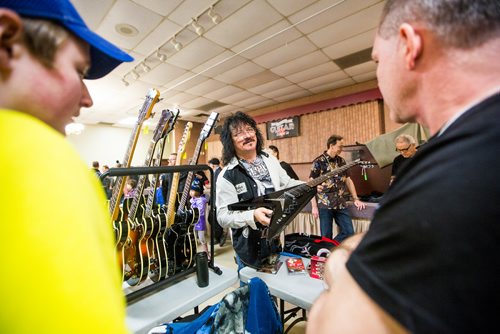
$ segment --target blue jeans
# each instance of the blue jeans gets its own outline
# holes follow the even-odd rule
[[[328,238],[332,239],[332,232],[333,228],[332,222],[334,218],[336,223],[340,230],[334,239],[336,241],[341,242],[348,237],[354,234],[354,231],[351,217],[349,215],[347,208],[339,210],[329,209],[323,208],[319,208],[319,212],[320,224],[321,235]]]

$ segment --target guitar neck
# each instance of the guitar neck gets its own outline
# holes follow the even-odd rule
[[[328,179],[347,170],[352,167],[358,164],[359,163],[357,160],[356,162],[352,162],[340,167],[333,170],[314,179],[307,182],[306,184],[310,187],[315,187],[320,184],[324,182]]]
[[[119,212],[120,197],[122,196],[125,183],[125,177],[121,176],[116,178],[115,187],[114,185],[112,197],[110,200],[110,204],[109,208],[112,220],[116,220],[118,216]],[[142,125],[142,122],[137,122],[134,128],[131,136],[129,140],[128,148],[124,157],[124,167],[130,167],[132,158],[137,142],[140,133],[140,129]]]

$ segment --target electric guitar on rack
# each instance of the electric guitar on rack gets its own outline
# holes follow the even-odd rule
[[[175,219],[177,192],[180,176],[179,172],[173,173],[167,209],[167,212],[162,215],[165,216],[161,219],[162,229],[164,232],[159,234],[156,241],[157,245],[164,245],[166,256],[166,274],[165,278],[174,274],[175,274],[175,253],[174,244],[167,242],[172,239],[176,240],[175,231],[170,227],[175,223]],[[180,140],[177,152],[176,165],[180,165],[182,160],[182,156],[185,151],[187,141],[191,130],[193,126],[192,122],[188,122],[185,127],[181,140]]]
[[[316,193],[316,186],[322,183],[328,179],[347,170],[352,167],[359,165],[363,168],[371,168],[375,166],[375,163],[364,161],[354,161],[331,171],[316,178],[306,183],[247,200],[231,204],[228,207],[229,210],[251,210],[260,207],[264,207],[273,210],[270,224],[263,229],[263,236],[270,240],[278,236],[300,211],[313,197]]]
[[[196,241],[194,233],[194,225],[199,221],[199,210],[194,208],[190,210],[186,210],[186,205],[189,195],[191,183],[195,172],[190,171],[187,176],[181,199],[177,211],[176,220],[172,228],[176,230],[177,236],[174,247],[176,251],[175,258],[177,268],[188,269],[194,265],[194,256],[196,253]],[[201,149],[206,139],[210,134],[217,120],[219,114],[215,112],[212,112],[201,131],[195,149],[190,165],[197,165]]]
[[[156,189],[158,183],[159,175],[155,174],[151,183],[151,191],[147,198],[146,206],[143,206],[142,213],[143,211],[142,220],[145,231],[142,237],[139,241],[141,248],[147,247],[149,258],[148,268],[146,269],[146,273],[142,272],[141,274],[143,275],[147,274],[153,281],[157,282],[160,278],[160,274],[165,272],[166,263],[162,263],[166,260],[166,253],[163,246],[159,247],[156,242],[156,239],[160,230],[161,221],[160,220],[161,216],[157,217],[157,213],[155,213],[153,209]],[[163,155],[166,137],[174,129],[179,113],[179,109],[175,113],[169,112],[173,115],[169,120],[169,121],[157,142],[156,149],[157,155],[153,166],[158,167],[161,165],[161,160]]]
[[[149,225],[152,224],[152,220],[143,220],[142,206],[140,207],[148,175],[140,175],[136,189],[136,194],[133,199],[127,219],[127,223],[130,228],[127,239],[123,248],[123,259],[124,277],[127,283],[131,286],[137,285],[146,279],[149,268],[149,261],[150,251],[148,247],[148,239],[153,227]],[[157,124],[145,159],[144,166],[150,166],[153,160],[154,152],[157,147],[160,140],[166,136],[170,121],[173,117],[173,112],[164,109]]]
[[[118,256],[118,261],[121,267],[123,264],[123,255],[122,248],[127,239],[129,228],[125,211],[120,211],[120,201],[122,196],[125,183],[125,176],[116,177],[116,178],[111,199],[109,203],[109,208],[116,237],[116,249]],[[140,132],[140,130],[144,121],[153,116],[152,110],[154,105],[159,101],[160,94],[158,90],[151,88],[148,92],[144,103],[139,112],[138,119],[131,134],[128,146],[123,160],[124,167],[130,167],[132,159]],[[123,267],[122,269],[122,279],[123,277]]]

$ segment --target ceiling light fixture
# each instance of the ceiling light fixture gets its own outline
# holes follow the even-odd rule
[[[142,62],[141,65],[142,68],[145,73],[149,72],[152,69],[144,62]]]
[[[183,47],[181,43],[176,40],[176,35],[174,35],[171,41],[171,43],[177,51],[180,51],[182,48]]]
[[[140,76],[136,70],[137,69],[133,69],[131,72],[131,73],[135,80],[138,80]]]
[[[160,61],[165,62],[167,60],[167,56],[166,54],[161,52],[160,49],[157,49],[156,54],[156,56]]]
[[[204,29],[198,22],[198,19],[193,18],[192,21],[192,26],[195,30],[198,35],[201,36],[202,36],[205,30]]]
[[[211,6],[208,12],[208,16],[213,20],[211,21],[215,24],[219,24],[222,20],[222,17],[218,14],[213,11],[213,6]]]

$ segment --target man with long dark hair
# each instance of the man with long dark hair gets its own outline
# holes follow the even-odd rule
[[[221,141],[223,145],[222,156],[224,167],[217,180],[217,215],[219,223],[224,228],[231,227],[233,235],[233,245],[236,252],[240,267],[246,265],[259,268],[266,262],[266,258],[279,250],[279,239],[268,242],[261,238],[261,231],[258,225],[269,226],[272,210],[262,207],[253,210],[243,211],[229,211],[227,205],[249,199],[303,183],[303,182],[291,179],[280,165],[278,160],[263,151],[263,137],[254,120],[244,113],[238,112],[225,120],[221,134]]]

